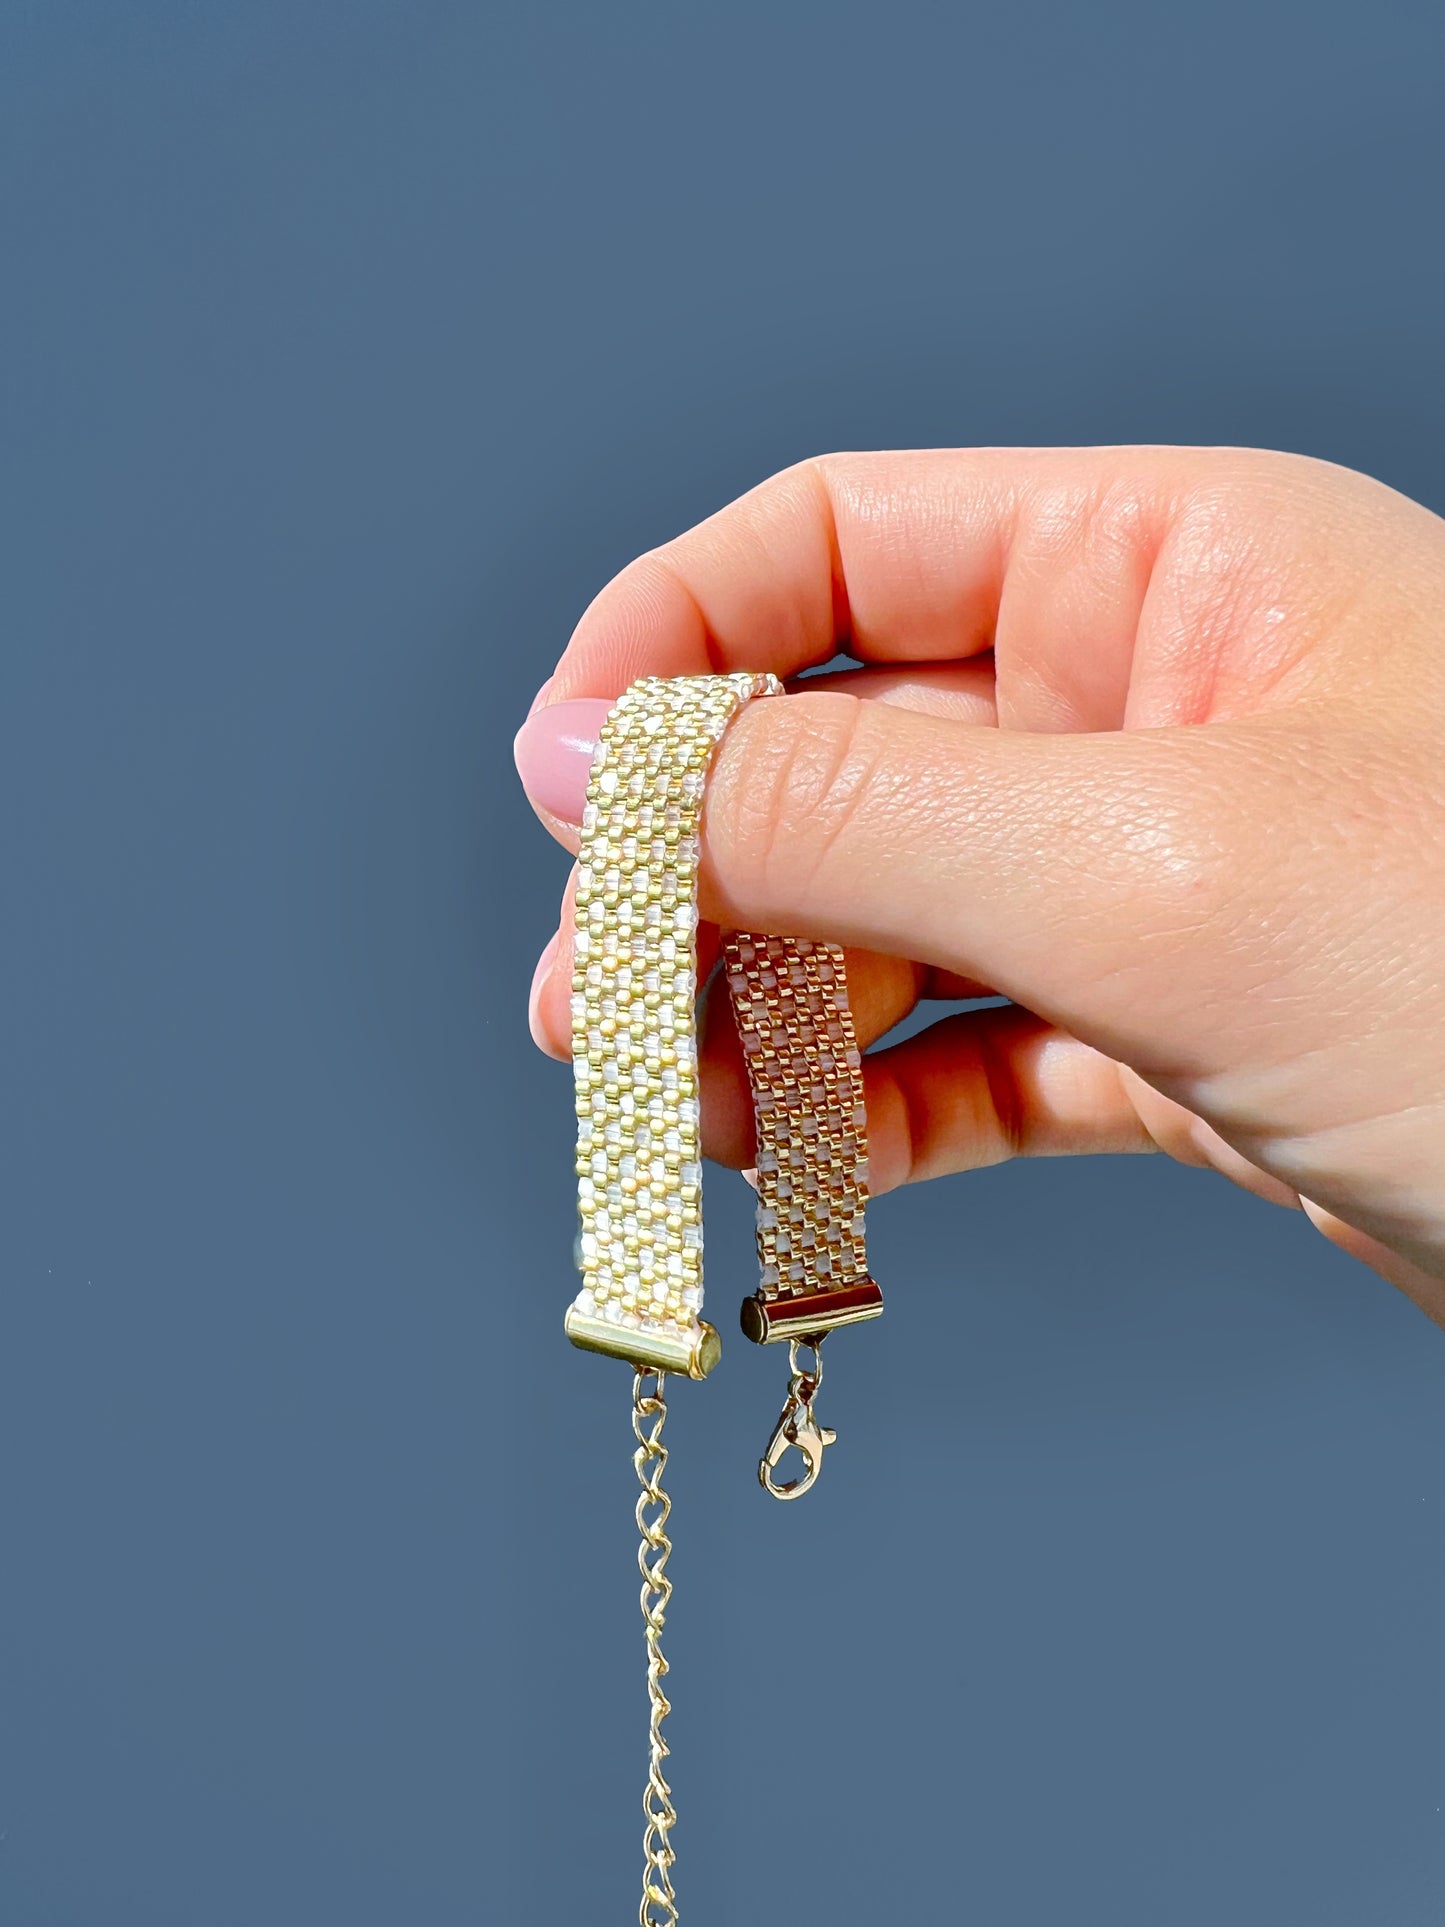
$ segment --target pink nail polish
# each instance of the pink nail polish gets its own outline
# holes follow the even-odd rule
[[[580,826],[590,768],[603,722],[611,706],[605,699],[582,699],[549,704],[533,712],[523,724],[514,741],[514,757],[520,778],[534,804],[569,823]]]
[[[539,1025],[539,1005],[541,991],[558,951],[560,933],[554,933],[541,954],[534,971],[529,994],[528,1014],[530,1031],[534,1041],[544,1050],[548,1047]]]

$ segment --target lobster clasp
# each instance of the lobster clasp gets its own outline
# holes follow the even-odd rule
[[[791,1392],[759,1466],[760,1483],[774,1498],[786,1501],[800,1496],[812,1487],[820,1473],[824,1449],[836,1442],[836,1430],[818,1425],[810,1399]],[[802,1459],[804,1470],[799,1477],[789,1482],[779,1482],[774,1475],[789,1449],[796,1447]]]

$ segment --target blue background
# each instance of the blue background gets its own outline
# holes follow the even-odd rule
[[[1444,507],[1439,0],[1419,4],[609,4],[11,4],[0,10],[3,976],[3,1290],[0,1294],[0,1916],[16,1927],[307,1927],[633,1918],[643,1729],[626,1376],[562,1342],[573,1220],[568,1080],[526,1041],[524,993],[565,872],[513,786],[509,737],[587,599],[614,569],[791,459],[841,446],[1153,439],[1276,443],[1353,463]],[[890,1315],[830,1359],[838,1456],[806,1505],[770,1506],[751,1471],[780,1390],[777,1358],[732,1341],[723,1372],[675,1399],[674,1773],[686,1927],[794,1919],[1139,1927],[1435,1927],[1445,1900],[1445,1338],[1294,1218],[1156,1159],[1008,1168],[885,1199],[873,1232]],[[710,1280],[724,1309],[751,1286],[747,1194],[719,1174],[710,1184]],[[782,1628],[809,1657],[791,1672],[768,1660]]]

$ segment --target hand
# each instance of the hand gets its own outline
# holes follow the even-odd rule
[[[1144,448],[844,455],[800,464],[624,570],[590,606],[518,739],[518,766],[545,824],[574,850],[588,762],[606,706],[634,677],[750,668],[790,676],[845,649],[867,665],[745,709],[715,761],[705,818],[702,910],[713,922],[844,942],[861,1042],[876,1040],[921,998],[1002,994],[1012,1006],[955,1015],[865,1060],[873,1188],[1028,1154],[1161,1149],[1293,1207],[1445,1322],[1445,522],[1379,484],[1323,463],[1254,451]],[[750,1160],[745,1082],[719,999],[711,1002],[702,1080],[706,1150],[733,1165]],[[558,1057],[569,1051],[570,905],[533,984],[533,1034]]]

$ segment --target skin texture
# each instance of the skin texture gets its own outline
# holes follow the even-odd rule
[[[745,710],[720,749],[705,811],[702,910],[711,923],[779,930],[846,943],[861,1037],[878,1038],[921,998],[1000,993],[1012,1007],[955,1015],[866,1060],[874,1189],[1026,1155],[1161,1149],[1292,1208],[1445,1321],[1445,522],[1377,482],[1312,460],[1243,449],[939,450],[829,456],[791,468],[623,571],[587,609],[519,742],[543,740],[549,704],[615,696],[637,675],[766,668],[788,678],[845,650],[865,666]],[[710,1000],[704,1051],[704,1134],[710,1155],[739,1167],[750,1162],[748,1103],[724,999]],[[533,1034],[555,1056],[568,1052],[570,906],[533,987]],[[575,850],[576,831],[558,808],[538,810],[551,832]]]

